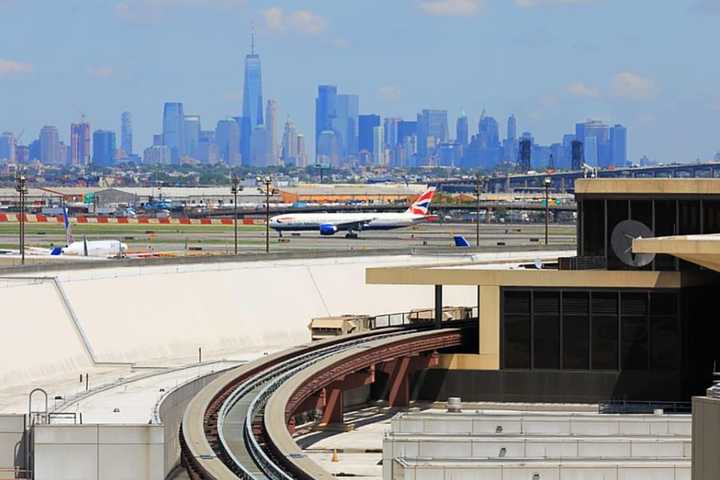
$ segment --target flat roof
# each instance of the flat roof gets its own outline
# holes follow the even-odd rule
[[[366,283],[371,284],[400,285],[442,285],[455,286],[466,285],[470,286],[539,287],[571,288],[575,287],[590,288],[680,288],[684,286],[705,284],[708,277],[700,273],[665,271],[618,271],[596,270],[499,270],[469,269],[464,265],[448,265],[443,267],[425,266],[379,267],[366,269]]]
[[[644,253],[669,254],[690,262],[697,264],[712,270],[720,272],[720,234],[695,234],[697,235],[674,236],[647,238],[640,238],[633,240],[632,249],[634,253]]]
[[[720,195],[720,178],[596,178],[592,179],[576,179],[575,184],[575,195],[598,194],[607,194],[686,195]]]

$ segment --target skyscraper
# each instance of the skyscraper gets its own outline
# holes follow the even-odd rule
[[[385,146],[391,149],[398,145],[398,133],[399,125],[402,120],[401,118],[389,117],[384,119],[383,125]]]
[[[478,128],[478,132],[480,143],[483,148],[492,149],[500,147],[499,134],[499,126],[497,120],[490,116],[483,115],[479,121]]]
[[[53,126],[45,126],[40,130],[39,141],[39,160],[45,164],[59,164],[64,162],[61,156],[59,136],[57,128]]]
[[[517,121],[515,116],[512,114],[508,117],[507,126],[507,139],[513,141],[517,140]]]
[[[320,155],[319,148],[319,144],[320,136],[324,131],[333,130],[333,121],[337,114],[337,87],[333,85],[320,85],[318,88],[318,95],[315,102],[315,127],[316,155]]]
[[[217,123],[215,133],[215,139],[220,159],[227,164],[232,166],[240,164],[240,139],[241,133],[240,126],[233,118],[221,120]]]
[[[596,166],[607,167],[610,163],[609,132],[609,126],[603,122],[595,120],[586,120],[588,121],[576,124],[576,139],[583,142],[584,146],[584,151],[585,163],[592,166]]]
[[[201,128],[201,121],[199,116],[195,115],[184,115],[185,150],[184,154],[194,159],[198,159],[198,152]]]
[[[245,57],[244,76],[243,101],[243,111],[242,122],[240,123],[241,129],[240,147],[242,150],[242,157],[244,163],[251,164],[252,149],[251,145],[254,129],[258,126],[264,124],[263,110],[264,106],[262,91],[262,73],[260,56],[255,52],[255,35],[253,31],[251,38],[251,52]]]
[[[571,169],[575,171],[581,170],[584,163],[583,143],[578,140],[571,140]]]
[[[283,136],[281,157],[284,164],[287,165],[294,165],[298,166],[298,156],[297,131],[294,123],[289,118],[285,124]]]
[[[143,163],[150,165],[166,165],[171,163],[171,150],[168,146],[164,145],[152,145],[144,150],[143,155]]]
[[[124,152],[125,156],[129,156],[133,155],[133,142],[132,119],[130,112],[125,111],[121,115],[121,148]]]
[[[171,102],[164,105],[163,120],[163,143],[171,148],[171,153],[172,163],[178,163],[185,151],[184,120],[183,103]]]
[[[115,132],[106,130],[96,130],[93,134],[93,164],[100,166],[110,166],[114,163],[116,150],[116,136]]]
[[[305,144],[305,138],[303,134],[297,134],[297,149],[298,161],[297,166],[302,167],[306,167],[308,163],[307,154]]]
[[[356,156],[358,149],[358,137],[359,96],[344,94],[336,96],[336,104],[335,115],[330,122],[332,128],[335,132],[342,159],[349,157]]]
[[[337,139],[334,130],[324,130],[320,135],[318,139],[317,150],[317,156],[316,161],[322,165],[326,165],[337,166],[339,161],[339,149]]]
[[[456,123],[456,143],[463,146],[467,146],[469,139],[469,127],[468,118],[464,111],[462,112]]]
[[[271,99],[267,101],[265,120],[266,118],[267,141],[265,165],[277,165],[279,161],[278,120],[278,105],[276,100]]]
[[[421,160],[426,160],[429,155],[433,153],[435,148],[440,144],[448,141],[448,124],[447,111],[443,110],[433,110],[425,109],[417,116],[417,150]]]
[[[383,126],[377,126],[373,128],[373,162],[378,165],[386,165],[385,152],[385,147],[384,130]]]
[[[10,132],[3,132],[0,136],[0,160],[6,161],[10,163],[15,163],[16,159],[16,140],[14,134]]]
[[[373,132],[373,128],[380,126],[381,121],[379,115],[371,114],[366,115],[360,115],[358,120],[359,126],[359,131],[358,148],[359,152],[364,152],[373,153],[374,149]]]
[[[519,147],[518,164],[517,168],[519,172],[524,173],[528,172],[531,168],[532,143],[532,139],[527,137],[523,137],[519,143]]]
[[[620,167],[626,166],[628,162],[627,155],[627,130],[624,126],[617,124],[610,128],[610,136],[609,140],[610,144],[610,148],[611,164]]]
[[[399,145],[405,145],[407,137],[417,137],[417,121],[408,121],[404,120],[399,122],[398,127],[398,138],[397,140]]]
[[[89,123],[83,121],[78,124],[71,124],[70,147],[70,164],[76,166],[84,166],[89,164],[91,160],[91,133]]]

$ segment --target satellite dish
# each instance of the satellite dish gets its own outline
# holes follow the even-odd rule
[[[614,252],[621,261],[625,264],[632,267],[642,267],[647,265],[653,261],[655,253],[634,253],[632,250],[632,241],[639,238],[652,238],[654,235],[652,230],[643,223],[633,220],[625,220],[616,225],[611,236],[611,245]]]

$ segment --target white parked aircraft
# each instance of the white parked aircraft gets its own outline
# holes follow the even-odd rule
[[[127,253],[127,245],[119,240],[97,240],[89,241],[85,238],[81,241],[74,241],[71,231],[67,208],[64,208],[64,224],[67,246],[53,248],[49,255],[55,256],[64,255],[90,257],[113,258],[124,257]]]
[[[277,215],[270,219],[270,227],[279,232],[280,236],[286,231],[317,231],[323,236],[333,235],[339,231],[346,231],[346,238],[357,238],[357,232],[365,230],[388,230],[406,227],[433,219],[435,217],[429,214],[429,207],[435,192],[435,187],[431,187],[420,196],[407,210],[401,213],[388,212],[348,213],[305,213]]]

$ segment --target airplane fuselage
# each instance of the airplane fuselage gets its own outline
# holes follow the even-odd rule
[[[321,214],[305,213],[288,214],[272,217],[270,221],[270,227],[278,232],[289,231],[320,231],[323,226],[335,225],[337,231],[380,230],[387,230],[408,227],[427,220],[428,216],[405,213],[325,213]]]

